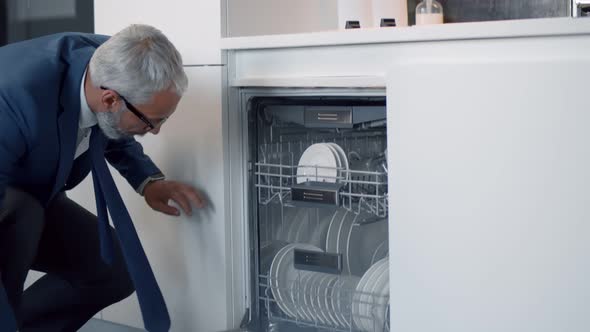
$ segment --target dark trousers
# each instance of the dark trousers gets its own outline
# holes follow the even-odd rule
[[[104,308],[129,296],[134,292],[134,287],[126,268],[116,236],[113,232],[115,257],[113,264],[109,265],[101,261],[97,217],[68,198],[62,193],[45,208],[29,194],[9,187],[0,214],[0,268],[1,278],[17,320],[21,332],[33,332],[76,331],[98,312]],[[30,269],[47,273],[23,292],[24,283]]]

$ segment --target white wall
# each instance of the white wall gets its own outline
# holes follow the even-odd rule
[[[227,37],[292,33],[322,31],[336,29],[338,24],[338,13],[337,0],[227,0]]]

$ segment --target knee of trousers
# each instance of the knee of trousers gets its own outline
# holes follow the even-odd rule
[[[121,273],[114,281],[114,285],[113,283],[111,289],[112,290],[111,295],[113,301],[118,302],[132,295],[135,291],[135,287],[133,282],[126,270],[125,273]]]
[[[24,265],[31,264],[36,254],[37,246],[43,230],[45,217],[44,208],[40,202],[30,194],[16,188],[8,187],[5,193],[4,200],[0,209],[0,241],[4,238],[4,243],[0,243],[0,250],[8,250],[8,256],[13,249],[19,252],[18,256]],[[4,256],[0,252],[0,257]]]
[[[130,296],[135,291],[135,287],[127,268],[126,264],[119,246],[115,243],[115,250],[117,254],[112,266],[109,269],[107,280],[103,285],[104,296],[106,296],[106,301],[114,303],[122,300]]]
[[[21,219],[27,219],[39,222],[43,221],[44,209],[41,203],[29,193],[13,187],[7,187],[5,192],[4,201],[0,209],[0,225],[5,222],[9,223],[13,223]]]
[[[30,268],[34,261],[44,225],[44,209],[40,202],[31,195],[21,190],[9,187],[6,191],[0,210],[0,269],[4,269],[2,279],[9,300],[13,306],[19,306],[23,283]]]
[[[134,293],[135,289],[133,282],[126,271],[122,271],[119,269],[113,269],[108,278],[98,281],[94,281],[92,285],[86,285],[85,290],[85,297],[92,299],[91,301],[104,307],[116,303],[125,299]]]

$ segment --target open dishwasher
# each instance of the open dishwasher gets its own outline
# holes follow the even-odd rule
[[[277,97],[252,98],[248,102],[249,177],[252,209],[249,228],[251,257],[252,319],[259,331],[362,331],[373,332],[389,330],[388,204],[386,145],[386,110],[384,97]]]

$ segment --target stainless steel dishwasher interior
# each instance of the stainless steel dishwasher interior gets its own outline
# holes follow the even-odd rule
[[[251,272],[255,297],[252,312],[257,330],[268,331],[389,331],[388,213],[385,97],[364,97],[290,97],[254,98],[249,101],[250,178],[253,212],[250,229],[252,260]]]

